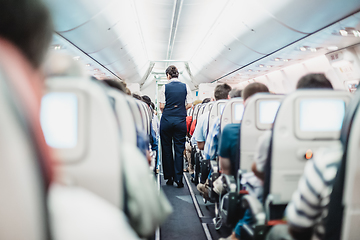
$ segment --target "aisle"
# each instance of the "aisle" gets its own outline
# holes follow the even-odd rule
[[[183,174],[188,180],[191,190],[189,190],[188,185],[185,179],[183,180],[185,187],[180,189],[176,188],[176,183],[172,186],[167,186],[164,179],[161,177],[161,185],[162,189],[168,198],[175,211],[160,228],[160,240],[216,240],[221,237],[225,237],[231,234],[231,229],[227,228],[224,228],[219,231],[215,231],[214,225],[211,220],[215,216],[213,203],[204,203],[194,184],[190,182],[190,178],[189,174]],[[195,204],[191,195],[191,191],[193,192],[193,196],[195,200]]]

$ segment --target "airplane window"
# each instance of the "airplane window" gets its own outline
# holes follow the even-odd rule
[[[234,107],[234,119],[238,121],[242,120],[244,109],[244,105],[242,104],[235,104]]]
[[[78,101],[77,97],[74,93],[56,92],[46,94],[42,99],[40,119],[42,128],[44,133],[45,139],[48,145],[54,148],[72,148],[76,147],[77,143],[78,133]]]
[[[280,106],[280,102],[278,101],[272,100],[274,101],[263,101],[259,103],[259,112],[260,112],[259,116],[259,120],[261,124],[272,124],[274,121],[278,110]]]
[[[345,112],[345,103],[343,100],[325,99],[308,99],[304,100],[301,100],[300,105],[300,131],[314,131],[323,132],[338,131],[341,129],[344,116]]]
[[[221,104],[219,104],[219,109],[218,109],[220,114],[220,116],[223,112],[225,105],[225,103]]]

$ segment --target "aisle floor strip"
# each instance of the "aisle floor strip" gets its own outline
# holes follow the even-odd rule
[[[187,178],[187,177],[184,172],[183,174],[185,179],[189,190],[191,195],[191,197],[195,206],[196,209],[199,217],[202,218],[204,217],[203,213],[202,213],[198,203],[197,201],[194,193],[188,179]]]
[[[206,223],[202,223],[203,228],[206,236],[207,238],[207,240],[212,240],[212,238],[208,227]]]
[[[197,200],[191,186],[187,177],[185,173],[183,173],[184,177],[188,187],[192,199],[196,209],[199,217],[200,219],[204,217],[204,216],[200,208]],[[206,223],[202,223],[202,226],[207,239],[208,240],[212,240],[212,238],[208,227]]]
[[[160,227],[157,227],[155,234],[155,240],[160,240]],[[157,174],[158,191],[160,192],[160,184],[161,186],[160,181],[160,174],[161,173]]]

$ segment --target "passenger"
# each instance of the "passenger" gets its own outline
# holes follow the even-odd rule
[[[133,93],[132,95],[134,98],[139,100],[142,101],[142,97],[140,95]]]
[[[191,91],[187,84],[181,83],[178,79],[179,72],[175,66],[169,66],[166,70],[166,74],[167,78],[170,82],[163,86],[161,91],[159,100],[160,104],[160,109],[163,113],[161,118],[160,127],[160,132],[162,152],[162,159],[164,174],[164,179],[167,179],[167,185],[173,185],[174,180],[179,188],[185,187],[182,181],[183,171],[183,154],[185,147],[186,125],[186,110],[192,106],[192,98]],[[175,154],[173,154],[173,146],[174,148]]]
[[[157,135],[158,128],[157,124],[158,124],[157,118],[155,114],[153,114],[152,115],[152,119],[150,123],[150,127],[151,131],[149,138],[150,137],[151,150],[154,151],[156,155],[155,160],[154,170],[155,174],[157,172],[158,156],[158,133]],[[152,103],[150,97],[146,95],[144,95],[143,94],[142,99],[149,107],[152,111],[153,112],[151,105]],[[155,124],[156,126],[153,125]]]
[[[298,188],[293,194],[292,199],[286,209],[286,213],[287,225],[278,225],[272,228],[266,239],[322,239],[324,232],[324,220],[327,215],[329,200],[333,185],[334,180],[340,164],[342,156],[342,149],[322,149],[311,159],[306,162],[303,174],[299,181]],[[332,85],[325,75],[319,73],[317,74],[309,74],[301,78],[297,85],[297,89],[306,89],[310,88],[323,89],[332,89]]]
[[[218,141],[220,129],[220,116],[218,116],[215,120],[212,126],[209,126],[208,133],[206,139],[204,147],[203,145],[205,159],[215,159],[216,155],[217,155],[218,145]],[[230,94],[231,88],[228,84],[224,84],[224,89],[225,89],[227,93],[227,97],[222,99],[230,99],[229,92]],[[215,94],[215,99],[217,99],[216,95]]]
[[[194,177],[194,170],[193,163],[191,161],[191,150],[192,150],[191,146],[189,142],[186,142],[185,147],[185,158],[188,163],[188,168],[183,170],[186,172],[188,172],[190,173],[192,178]],[[210,102],[210,98],[205,98],[202,102],[202,104]],[[202,115],[206,114],[208,113],[205,113]],[[192,116],[189,116],[186,118],[190,117]]]
[[[209,137],[211,133],[208,129],[209,114],[204,114],[199,120],[199,127],[194,135],[195,138],[197,142],[199,150],[200,149],[204,149],[205,158],[207,159],[211,159],[205,152],[204,146],[207,145],[208,140],[209,141],[211,142],[215,140],[210,140]],[[216,100],[224,99],[228,99],[230,98],[229,93],[232,92],[232,96],[233,98],[237,97],[241,97],[241,95],[240,95],[242,91],[238,89],[234,89],[232,90],[230,86],[226,84],[224,84],[216,86],[214,94]],[[200,183],[197,186],[197,190],[202,194],[204,198],[208,199],[208,190],[209,180],[211,175],[211,171],[209,175],[209,176],[204,184]],[[220,118],[218,117],[215,121],[213,128],[215,127],[220,129]],[[215,136],[217,138],[218,136],[218,132]],[[215,147],[217,148],[217,142]]]
[[[189,116],[188,119],[191,119],[190,121],[188,120],[187,119],[187,123],[188,121],[190,122],[190,127],[186,126],[189,128],[189,135],[192,136],[195,129],[197,123],[197,119],[193,119],[193,116]],[[203,102],[200,100],[195,100],[193,103],[193,107],[195,110],[195,106]]]
[[[198,119],[198,123],[196,128],[194,132],[194,137],[197,143],[197,145],[200,150],[204,150],[205,142],[206,139],[207,141],[207,137],[209,132],[208,130],[209,114],[204,114]],[[224,83],[225,84],[220,84],[215,87],[214,91],[214,95],[215,101],[217,101],[223,99],[228,99],[230,98],[229,94],[232,89],[228,84]]]
[[[100,80],[105,83],[109,86],[114,88],[120,90],[120,91],[125,93],[126,91],[125,87],[124,86],[121,82],[109,79],[103,79],[105,80]]]

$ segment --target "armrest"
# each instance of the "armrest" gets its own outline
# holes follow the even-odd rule
[[[214,160],[210,160],[210,166],[214,173],[215,172],[219,172],[219,170],[218,163]]]
[[[264,208],[261,202],[256,198],[252,196],[248,195],[244,195],[242,199],[242,204],[244,208],[249,208],[252,213],[256,225],[263,225],[265,224],[266,216]]]
[[[226,187],[228,190],[228,192],[237,192],[236,183],[235,178],[233,176],[225,175],[227,174],[222,174],[223,180],[226,185]]]

